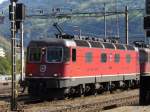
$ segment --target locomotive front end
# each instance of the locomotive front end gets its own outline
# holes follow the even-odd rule
[[[28,90],[29,94],[33,94],[41,92],[47,92],[47,90],[51,89],[57,89],[65,87],[65,80],[62,78],[65,76],[66,72],[65,66],[70,59],[70,48],[67,46],[66,46],[64,41],[55,40],[49,39],[50,40],[38,41],[33,41],[29,44],[27,52],[26,74],[26,80],[28,84]],[[61,84],[62,83],[64,84]]]
[[[50,78],[62,76],[60,75],[63,74],[63,47],[51,46],[44,47],[46,46],[42,47],[38,47],[34,48],[33,47],[29,47],[28,51],[28,55],[27,66],[26,73],[27,77],[34,78]]]

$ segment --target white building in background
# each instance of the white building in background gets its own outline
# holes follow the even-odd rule
[[[0,48],[0,57],[5,57],[6,54],[4,49],[1,47]]]

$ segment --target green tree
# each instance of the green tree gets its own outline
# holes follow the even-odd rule
[[[0,74],[10,74],[11,72],[11,66],[10,59],[6,57],[2,58],[4,57],[0,57]]]

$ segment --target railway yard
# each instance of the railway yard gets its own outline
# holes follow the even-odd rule
[[[145,32],[141,32],[144,40],[139,40],[129,41],[130,33],[134,33],[135,31],[130,32],[131,20],[130,13],[134,10],[130,8],[130,4],[125,4],[119,8],[117,5],[123,2],[114,1],[112,6],[116,8],[113,12],[106,4],[100,8],[97,9],[100,11],[91,11],[91,7],[85,8],[78,10],[72,10],[73,5],[69,8],[69,12],[63,12],[63,8],[49,7],[53,11],[48,12],[42,9],[39,10],[39,5],[37,11],[30,14],[31,10],[28,3],[26,4],[25,0],[20,1],[16,0],[10,0],[9,13],[11,39],[11,54],[6,54],[11,56],[9,65],[11,65],[9,69],[2,70],[7,67],[0,64],[3,69],[0,69],[0,92],[0,112],[103,112],[150,112],[150,54],[150,40],[145,38],[150,36],[150,0],[146,0],[145,9],[137,9],[134,11],[141,11],[140,14],[145,15],[142,18]],[[98,31],[99,36],[90,35],[84,34],[84,30],[79,29],[79,35],[75,33],[72,27],[68,32],[65,27],[68,23],[62,24],[57,20],[64,19],[71,19],[82,18],[80,17],[92,18],[93,22],[93,17],[97,20],[96,18],[104,17],[103,26],[98,28],[105,29],[103,33]],[[23,45],[26,43],[24,38],[29,31],[32,37],[32,32],[38,35],[38,38],[28,40],[28,45]],[[49,30],[46,30],[49,26],[47,22],[51,22],[52,26],[56,29],[57,33],[55,32],[50,36],[55,38],[49,38]],[[28,21],[30,26],[34,27],[34,24],[39,24],[41,29],[28,31],[25,30],[28,26]],[[108,22],[112,27],[112,34],[108,36]],[[64,2],[63,6],[65,7],[79,3]],[[47,27],[44,27],[44,33],[39,35],[40,32],[38,30],[42,30],[41,26],[45,26],[45,22]],[[114,17],[116,18],[116,22],[114,21],[117,30],[115,31],[112,24]],[[120,19],[122,22],[124,27],[123,31],[120,30]],[[85,7],[87,3],[93,5],[92,2],[88,2],[86,1],[83,6],[80,2],[81,7]],[[51,19],[52,21],[42,21],[39,19]],[[126,35],[120,35],[120,31]],[[32,22],[36,17],[37,21]],[[97,24],[96,22],[96,30],[98,29]],[[27,23],[24,22],[26,17]],[[3,57],[0,61],[4,61]],[[81,24],[81,29],[84,25]],[[122,41],[122,36],[125,39]],[[146,12],[142,12],[145,10],[146,8]],[[11,74],[9,75],[3,75],[5,74]]]
[[[139,90],[137,89],[133,89],[135,90],[127,90],[123,91],[119,90],[115,91],[114,92],[110,94],[109,92],[102,93],[101,95],[94,95],[90,96],[73,98],[62,100],[53,100],[49,99],[41,100],[33,99],[31,100],[26,93],[19,95],[18,100],[18,106],[19,112],[93,112],[106,111],[106,110],[111,112],[114,108],[119,110],[121,108],[117,108],[119,107],[123,108],[127,110],[128,106],[134,105],[138,105],[139,103]],[[0,98],[0,112],[9,112],[10,110],[10,91],[5,91],[2,93],[1,91]],[[130,111],[132,108],[133,107],[129,107]],[[122,107],[122,106],[126,106],[127,107]],[[132,109],[135,110],[137,109]],[[124,112],[126,111],[121,111]],[[113,111],[115,112],[115,110]]]

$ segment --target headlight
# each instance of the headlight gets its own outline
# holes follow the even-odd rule
[[[53,74],[54,77],[58,77],[58,74]]]
[[[33,75],[31,73],[27,75],[31,77]]]

